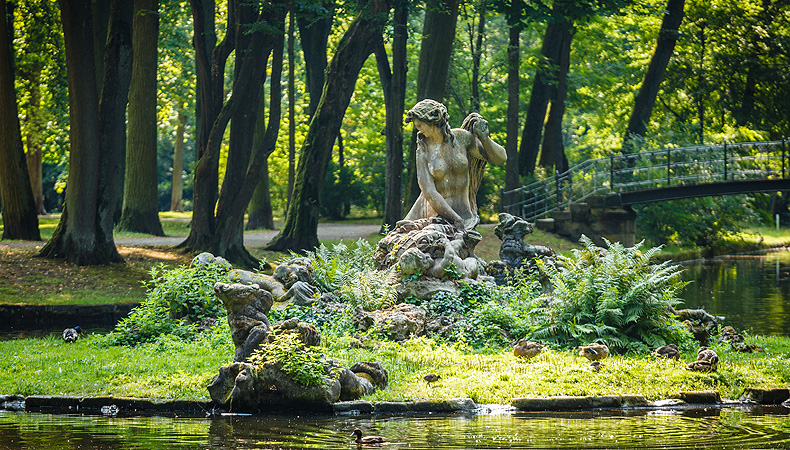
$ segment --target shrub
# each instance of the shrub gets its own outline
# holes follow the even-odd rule
[[[682,301],[676,296],[686,283],[677,280],[681,269],[669,262],[652,265],[651,260],[660,250],[659,246],[642,253],[639,249],[641,244],[631,247],[625,247],[619,243],[608,243],[608,249],[597,247],[587,236],[582,236],[583,250],[573,250],[573,257],[561,258],[561,265],[548,261],[541,264],[553,287],[553,291],[540,297],[541,304],[533,310],[535,328],[532,334],[533,339],[562,346],[575,346],[596,341],[605,343],[614,348],[642,352],[669,343],[683,344],[691,338],[681,323],[671,317],[670,308]]]
[[[249,357],[249,362],[257,367],[266,364],[274,364],[291,377],[295,381],[305,386],[319,386],[325,373],[321,355],[316,347],[305,347],[297,334],[286,332],[272,335],[269,342],[263,344]]]
[[[161,265],[154,267],[150,270],[151,281],[146,283],[147,288],[146,299],[137,307],[132,310],[128,317],[120,321],[112,332],[107,335],[106,342],[112,345],[134,345],[155,340],[161,335],[171,335],[181,338],[190,338],[194,336],[198,326],[204,318],[224,318],[225,312],[221,302],[213,293],[214,284],[219,281],[227,281],[226,269],[215,263],[202,268],[195,268],[184,266],[168,269]]]
[[[322,244],[314,251],[306,251],[306,256],[312,261],[313,273],[316,280],[324,292],[332,292],[347,284],[352,275],[358,272],[373,269],[374,246],[363,239],[359,239],[349,246],[342,242],[335,244],[330,248]]]

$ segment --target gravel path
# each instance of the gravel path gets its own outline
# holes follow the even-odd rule
[[[379,232],[381,225],[353,224],[331,223],[321,223],[318,227],[318,240],[354,240],[366,237]],[[115,239],[116,245],[123,246],[173,246],[182,242],[186,238],[182,236],[151,237],[124,237]],[[277,230],[267,231],[244,232],[245,247],[261,247],[267,244],[278,232]],[[42,247],[45,241],[13,241],[11,242],[0,242],[0,250],[12,248],[25,248]],[[275,223],[278,228],[282,228],[282,223]]]

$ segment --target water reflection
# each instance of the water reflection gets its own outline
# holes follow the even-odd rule
[[[497,449],[576,448],[580,449],[663,448],[683,449],[698,448],[790,448],[790,421],[786,408],[779,407],[766,410],[653,411],[627,414],[623,413],[512,414],[490,415],[398,417],[379,416],[367,417],[329,417],[227,416],[209,419],[166,418],[156,417],[114,418],[11,413],[0,413],[0,450],[43,449],[300,449],[343,449],[355,447],[349,434],[357,426],[366,433],[385,436],[391,442],[385,448],[434,449]]]
[[[684,290],[681,296],[686,301],[682,307],[691,308],[703,308],[715,315],[726,317],[724,324],[756,334],[790,336],[790,252],[784,251],[760,255],[732,256],[716,258],[683,264],[685,270],[682,276],[683,280],[692,281]]]

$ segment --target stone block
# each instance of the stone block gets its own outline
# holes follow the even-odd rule
[[[682,391],[672,396],[691,404],[713,404],[721,402],[721,397],[718,391],[707,390],[703,391]]]
[[[555,228],[555,219],[551,218],[544,219],[537,219],[535,222],[535,227],[540,230],[549,232],[553,232]]]
[[[740,400],[747,401],[751,401],[762,404],[781,404],[790,398],[790,389],[784,388],[765,389],[751,388],[746,390]]]
[[[366,401],[347,401],[345,402],[338,402],[334,403],[333,407],[334,413],[372,413],[375,409],[373,403]]]
[[[556,221],[554,222],[568,221],[572,220],[572,213],[569,211],[554,211],[552,214],[552,218]]]
[[[555,397],[518,398],[511,400],[511,405],[519,410],[530,411],[568,411],[592,408],[590,398],[581,396],[559,396]]]
[[[374,411],[378,413],[395,413],[412,411],[412,402],[398,402],[380,401],[373,403]]]

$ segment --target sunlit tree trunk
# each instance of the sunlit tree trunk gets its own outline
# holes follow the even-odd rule
[[[507,155],[505,183],[505,190],[511,190],[519,187],[518,146],[519,111],[519,62],[521,26],[517,23],[512,23],[509,27],[509,37],[507,57],[508,65],[508,93],[506,149]],[[521,0],[511,0],[511,21],[515,22],[520,15]],[[508,198],[502,201],[510,201]]]
[[[156,118],[157,100],[157,39],[159,27],[158,10],[158,0],[135,0],[135,8],[133,37],[134,59],[129,96],[129,107],[128,118],[129,128],[126,146],[126,164],[123,209],[118,227],[122,230],[138,232],[159,236],[165,235],[158,216],[157,167],[157,122]]]
[[[188,118],[186,114],[179,112],[178,117],[179,122],[176,127],[176,138],[174,147],[173,164],[171,199],[170,211],[177,212],[183,212],[183,181],[184,139],[185,129]]]

